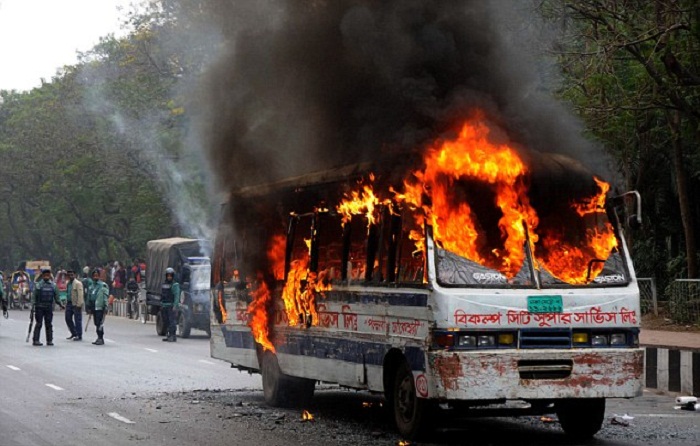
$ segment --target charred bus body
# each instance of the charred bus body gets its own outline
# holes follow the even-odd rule
[[[431,426],[436,402],[467,410],[518,399],[528,402],[528,413],[556,412],[566,433],[589,438],[601,428],[606,398],[630,398],[641,394],[643,357],[638,345],[639,293],[619,218],[626,207],[621,198],[611,199],[599,180],[573,160],[557,155],[543,155],[530,161],[528,173],[517,181],[482,181],[470,176],[424,170],[410,174],[414,181],[396,181],[397,175],[376,166],[354,166],[235,191],[224,206],[214,255],[211,353],[238,368],[262,373],[265,401],[274,405],[305,401],[313,395],[315,380],[385,394],[402,436],[414,437]],[[522,187],[528,193],[508,203],[509,193]]]

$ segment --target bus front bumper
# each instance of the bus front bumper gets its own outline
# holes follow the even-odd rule
[[[416,388],[419,396],[448,400],[490,400],[582,398],[629,398],[641,395],[644,363],[643,348],[608,349],[543,350],[473,351],[431,351],[427,353],[429,367],[426,377],[416,376]]]

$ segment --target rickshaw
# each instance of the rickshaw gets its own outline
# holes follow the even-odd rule
[[[11,289],[9,299],[8,298],[10,308],[23,310],[29,308],[30,302],[30,292],[31,294],[30,284],[31,280],[28,274],[24,271],[18,270],[13,273],[10,279]]]

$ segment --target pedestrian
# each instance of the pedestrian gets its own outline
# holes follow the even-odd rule
[[[84,304],[84,290],[82,282],[76,279],[75,271],[72,269],[67,269],[67,297],[65,317],[66,322],[71,334],[67,339],[75,341],[82,341],[82,308]]]
[[[0,286],[0,301],[2,308],[3,315],[6,319],[7,318],[9,317],[8,310],[8,303],[5,291],[4,280],[2,273],[0,273],[0,284],[3,286]]]
[[[88,300],[88,295],[90,288],[92,285],[92,281],[90,277],[90,267],[86,265],[83,269],[83,274],[81,279],[81,283],[83,284],[84,297],[84,301],[87,302]],[[86,309],[87,311],[87,306]]]
[[[92,343],[95,345],[104,345],[104,319],[106,315],[109,296],[109,288],[107,284],[100,280],[100,271],[96,268],[92,273],[92,279],[88,295],[88,299],[86,303],[86,307],[89,313],[93,314],[93,318],[96,328],[98,339]]]
[[[132,275],[127,283],[126,287],[127,291],[127,304],[128,316],[130,319],[134,317],[136,313],[138,302],[138,297],[140,289],[138,284]]]
[[[52,327],[54,303],[58,304],[63,309],[64,307],[60,302],[58,289],[55,283],[51,280],[51,270],[45,266],[41,271],[41,280],[37,282],[32,295],[31,302],[34,308],[35,324],[33,335],[33,346],[40,346],[44,345],[40,341],[41,328],[45,323],[46,341],[47,346],[53,346],[53,325]]]
[[[135,259],[134,258],[131,268],[131,275],[135,280],[137,284],[141,282],[141,271],[137,260]]]
[[[161,311],[164,324],[167,328],[167,336],[162,340],[165,342],[176,342],[176,336],[177,310],[179,307],[180,291],[180,287],[179,283],[175,281],[175,272],[173,268],[168,267],[165,272],[165,281],[162,285],[161,290]]]

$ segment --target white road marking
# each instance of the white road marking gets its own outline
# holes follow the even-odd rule
[[[150,352],[157,353],[158,351],[158,350],[147,348],[144,349]]]
[[[109,416],[117,420],[127,424],[135,424],[134,422],[122,416],[115,412],[111,412],[113,413],[108,413],[108,417]]]
[[[110,343],[116,343],[115,341],[110,339],[104,338],[105,342]]]
[[[215,365],[216,364],[212,362],[207,360],[201,359],[200,358],[199,362],[211,365]]]
[[[20,371],[21,369],[15,366],[11,365],[7,365],[6,367],[12,370],[16,371]]]
[[[634,417],[641,418],[643,417],[648,418],[678,418],[691,416],[695,415],[692,412],[688,411],[689,412],[684,411],[677,414],[634,414]]]
[[[47,383],[46,386],[55,390],[60,391],[64,390],[64,389],[58,386],[53,384]]]

